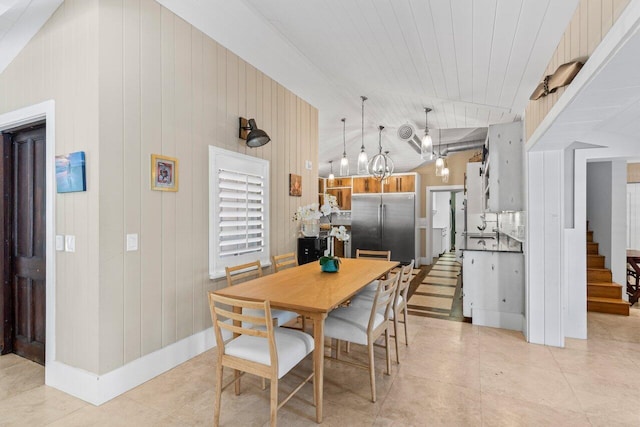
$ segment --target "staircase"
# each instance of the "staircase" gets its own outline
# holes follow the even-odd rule
[[[629,316],[629,303],[621,298],[623,290],[621,285],[612,282],[612,274],[610,270],[605,267],[605,256],[599,255],[598,248],[598,243],[593,241],[593,231],[587,230],[587,311],[624,315]]]

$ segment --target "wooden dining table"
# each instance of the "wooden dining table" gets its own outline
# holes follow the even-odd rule
[[[400,263],[386,260],[343,258],[338,272],[334,273],[322,272],[318,263],[314,262],[283,270],[279,272],[215,291],[216,294],[239,299],[258,301],[269,300],[272,308],[294,311],[313,320],[314,352],[313,356],[314,370],[314,384],[316,396],[316,422],[322,422],[323,400],[324,336],[324,322],[329,312],[352,297],[361,289],[374,280],[386,274]]]

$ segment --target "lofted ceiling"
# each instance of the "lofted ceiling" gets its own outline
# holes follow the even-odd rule
[[[341,158],[343,139],[341,117],[347,117],[347,153],[353,169],[361,143],[361,95],[366,95],[364,142],[370,157],[377,151],[378,125],[384,125],[383,148],[389,150],[399,172],[411,170],[423,163],[419,155],[395,134],[400,125],[409,124],[422,136],[425,125],[424,107],[432,108],[428,125],[437,145],[437,130],[442,128],[443,144],[460,142],[474,130],[492,124],[520,119],[529,96],[537,84],[579,0],[307,0],[156,0],[319,109],[319,171],[322,176],[328,174],[328,161]],[[0,0],[0,72],[4,69],[63,0]]]

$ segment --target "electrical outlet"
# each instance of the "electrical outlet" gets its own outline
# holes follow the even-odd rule
[[[312,168],[312,161],[308,160],[306,160],[305,163],[305,167],[307,170],[311,170]]]

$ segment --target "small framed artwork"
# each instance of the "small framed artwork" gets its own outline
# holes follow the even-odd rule
[[[302,196],[301,175],[291,174],[289,176],[289,187],[290,185],[289,194],[291,196],[300,197]]]
[[[151,157],[151,190],[168,191],[174,192],[178,191],[178,159],[171,157],[152,154]]]
[[[79,192],[86,191],[85,153],[81,151],[64,155],[56,156],[55,163],[57,193]]]

